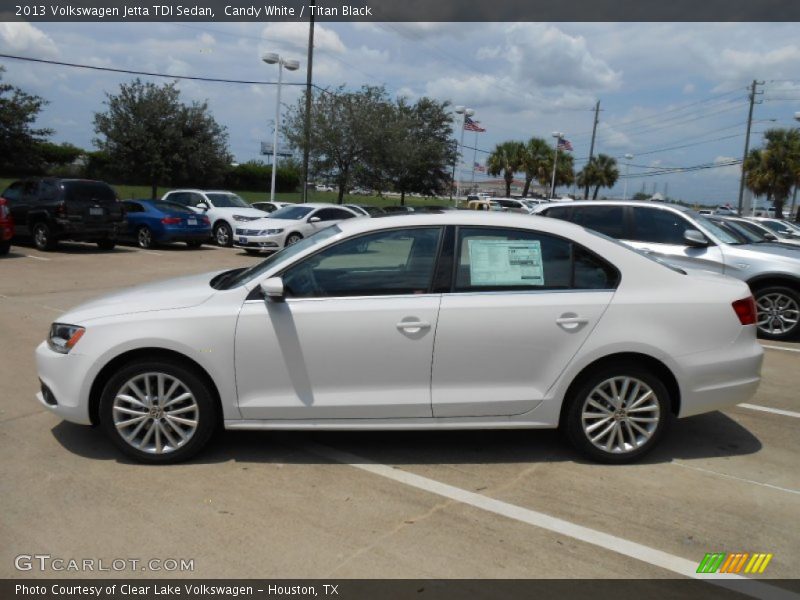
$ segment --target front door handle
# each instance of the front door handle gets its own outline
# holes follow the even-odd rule
[[[408,320],[399,322],[396,326],[399,330],[404,331],[410,333],[416,333],[424,329],[430,329],[431,324],[427,322],[418,320]]]
[[[654,252],[655,251],[650,248],[646,248],[640,248],[640,251],[646,254],[653,254]]]
[[[566,330],[575,330],[588,323],[588,319],[580,317],[574,313],[565,313],[556,319],[556,324]]]

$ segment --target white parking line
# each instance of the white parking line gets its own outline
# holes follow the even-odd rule
[[[795,600],[800,599],[798,594],[738,575],[719,574],[709,575],[696,573],[698,563],[648,546],[583,526],[536,511],[511,504],[399,469],[378,463],[332,448],[312,443],[304,443],[301,448],[329,460],[347,465],[434,494],[495,514],[531,525],[618,553],[689,578],[697,578],[712,584],[734,590],[757,598]]]
[[[780,346],[769,345],[761,344],[763,348],[777,350],[792,352],[800,352],[800,349],[796,348],[791,348]]]
[[[29,258],[38,260],[43,261],[49,261],[52,259],[48,258],[40,257],[32,255],[26,254],[25,256]]]
[[[800,495],[800,490],[785,488],[771,484],[766,483],[739,477],[720,472],[691,465],[673,459],[669,464],[721,477],[723,478],[756,485],[783,492]]]
[[[796,418],[800,418],[800,413],[796,412],[757,405],[745,403],[742,403],[737,405],[737,406],[748,409],[757,411],[770,413],[785,416]]]

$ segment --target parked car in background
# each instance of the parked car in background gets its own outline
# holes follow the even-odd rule
[[[711,221],[731,230],[734,234],[745,238],[748,243],[778,243],[778,239],[770,230],[755,222],[741,217],[724,217],[712,215],[708,217]]]
[[[750,220],[766,228],[772,232],[780,242],[800,246],[800,228],[788,221],[777,219],[761,217],[755,217]]]
[[[467,204],[467,210],[491,211],[495,211],[499,212],[502,211],[502,207],[498,203],[488,200],[483,199],[479,200],[470,200]]]
[[[731,206],[727,205],[721,205],[714,209],[713,214],[720,216],[733,216],[737,214],[735,210]]]
[[[406,205],[395,205],[393,206],[383,206],[384,213],[395,214],[401,213],[399,214],[414,212],[416,208]]]
[[[698,209],[698,214],[709,216],[707,215],[713,215],[714,213],[714,209],[700,209],[699,211]]]
[[[244,249],[248,254],[255,254],[265,251],[273,252],[296,243],[305,238],[321,230],[347,219],[365,216],[350,208],[324,203],[306,203],[287,206],[276,211],[266,218],[241,225],[235,229],[234,246]]]
[[[335,190],[333,186],[325,184],[317,184],[314,189],[318,192],[334,192]]]
[[[263,201],[259,202],[255,202],[251,203],[252,207],[267,213],[271,213],[281,208],[290,204],[286,202],[270,201]]]
[[[187,189],[185,190],[173,190],[163,196],[162,200],[179,204],[189,207],[195,212],[205,214],[211,222],[213,238],[219,246],[228,247],[233,246],[233,231],[244,223],[265,217],[263,211],[254,208],[239,196],[229,191],[207,191]]]
[[[30,235],[37,249],[44,251],[54,250],[60,240],[85,241],[96,243],[100,249],[109,250],[115,247],[117,237],[124,223],[124,213],[115,191],[105,182],[91,180],[48,178],[32,178],[13,182],[0,196],[6,199],[15,223],[15,235]]]
[[[187,207],[176,203],[145,199],[143,200],[127,200],[123,202],[127,222],[126,229],[119,237],[135,241],[139,247],[146,249],[151,248],[161,243],[184,242],[191,248],[198,248],[204,243],[211,241],[211,226],[208,216],[196,213]]]
[[[612,240],[555,219],[521,219],[516,215],[452,211],[387,219],[350,219],[328,228],[252,266],[145,285],[92,301],[60,315],[36,351],[40,404],[67,421],[99,425],[121,451],[140,462],[165,463],[188,459],[201,450],[216,429],[331,429],[394,430],[561,428],[576,448],[595,461],[617,463],[633,462],[658,445],[674,415],[683,418],[745,403],[757,390],[764,351],[756,340],[754,303],[748,287],[739,280],[701,272],[688,274],[655,262]]]
[[[530,214],[534,211],[533,207],[523,200],[510,198],[493,198],[492,201],[498,204],[503,211],[525,214]]]
[[[14,235],[14,221],[5,198],[0,197],[0,255],[4,255],[9,253],[11,246],[11,241]]]
[[[789,339],[800,335],[800,250],[782,245],[753,243],[733,233],[694,211],[674,205],[655,202],[613,201],[578,201],[565,205],[550,205],[541,207],[537,212],[546,216],[567,220],[607,235],[662,261],[680,267],[717,272],[743,280],[751,287],[758,309],[758,329],[761,336],[770,339]]]

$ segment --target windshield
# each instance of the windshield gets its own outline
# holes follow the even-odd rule
[[[251,206],[247,202],[237,195],[232,193],[206,193],[207,198],[211,201],[214,207],[233,208],[247,208]]]
[[[311,212],[314,210],[314,207],[304,206],[286,206],[271,213],[270,218],[276,219],[295,220],[301,220]]]
[[[261,262],[244,270],[233,270],[230,276],[215,280],[215,288],[225,290],[240,286],[260,276],[272,267],[289,260],[308,249],[319,244],[341,232],[340,228],[334,225],[321,230],[271,255]]]
[[[784,222],[780,221],[772,221],[766,220],[764,221],[759,221],[760,224],[768,228],[778,235],[782,237],[787,237],[791,229]]]
[[[747,243],[747,238],[733,232],[729,229],[724,228],[707,217],[693,211],[687,211],[687,214],[694,218],[695,221],[712,234],[723,243],[737,245]]]

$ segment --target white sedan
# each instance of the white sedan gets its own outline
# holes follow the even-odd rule
[[[291,245],[325,228],[347,219],[365,216],[348,207],[324,203],[307,203],[303,204],[291,204],[278,209],[265,218],[243,224],[236,228],[233,246],[245,249],[248,253],[255,254],[265,251],[274,252],[286,246]]]
[[[84,304],[59,317],[36,353],[41,388],[37,400],[62,418],[80,424],[99,424],[123,452],[142,462],[163,463],[187,459],[204,447],[219,424],[230,430],[528,428],[563,428],[575,447],[599,462],[625,462],[637,459],[656,444],[673,416],[686,417],[731,406],[751,398],[759,383],[763,352],[756,340],[756,307],[745,283],[717,274],[683,271],[661,264],[608,238],[560,220],[504,214],[450,211],[385,219],[350,219],[307,237],[251,267],[188,277],[134,288]]]

